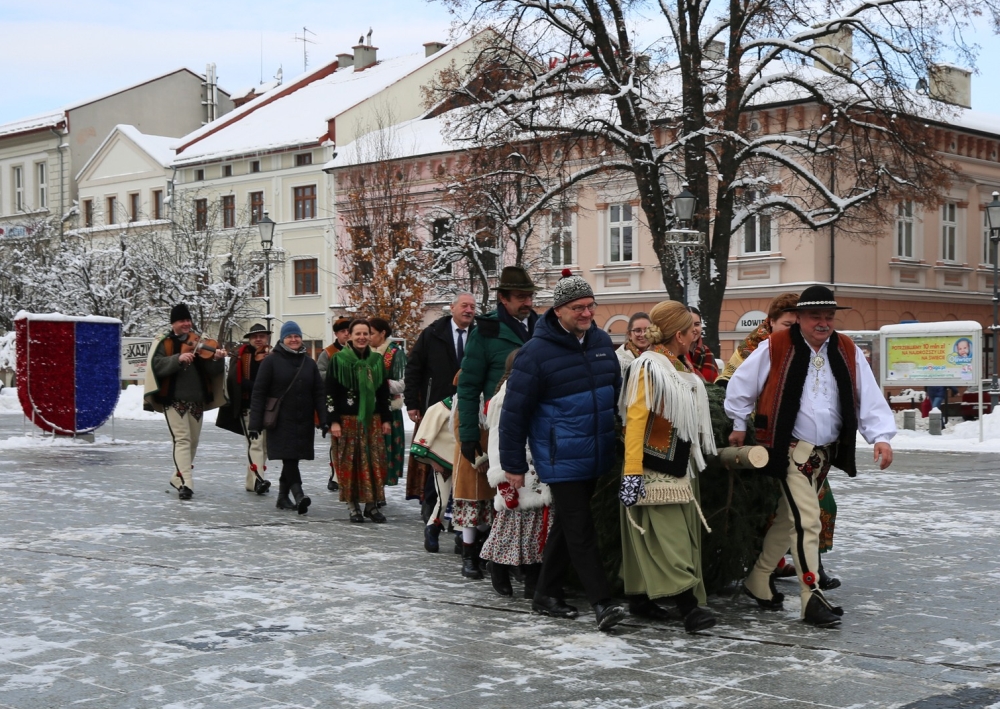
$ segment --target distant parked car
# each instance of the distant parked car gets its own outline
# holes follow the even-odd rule
[[[913,402],[920,403],[925,399],[926,395],[925,391],[921,390],[908,389],[904,389],[897,395],[890,397],[890,403],[906,403]]]

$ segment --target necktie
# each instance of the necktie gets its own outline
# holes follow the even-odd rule
[[[457,351],[457,360],[460,366],[464,355],[464,339],[465,329],[457,329],[458,336]]]

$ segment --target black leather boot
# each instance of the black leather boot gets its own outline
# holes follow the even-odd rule
[[[462,555],[462,576],[471,579],[483,579],[483,574],[479,567],[477,549],[475,544],[463,544]]]
[[[426,551],[432,553],[437,553],[439,550],[439,537],[442,527],[440,524],[435,523],[435,524],[426,525],[424,528],[424,546]]]
[[[305,495],[302,489],[301,483],[294,483],[290,486],[290,490],[295,502],[295,506],[300,515],[306,514],[311,503],[311,499]]]
[[[509,597],[513,597],[513,591],[510,578],[510,567],[493,562],[490,565],[491,583],[494,589],[500,596]]]
[[[524,580],[524,589],[523,598],[533,601],[541,568],[541,563],[535,564],[525,565],[521,568]]]
[[[287,483],[279,481],[279,490],[276,505],[277,508],[287,510],[296,509],[297,506],[289,499],[289,487]]]

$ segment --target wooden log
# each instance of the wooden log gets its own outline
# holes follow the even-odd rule
[[[742,446],[740,447],[726,447],[719,450],[718,455],[723,466],[728,469],[761,469],[767,464],[769,458],[767,450],[762,446]]]

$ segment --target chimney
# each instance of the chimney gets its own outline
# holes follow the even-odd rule
[[[849,25],[843,24],[835,31],[814,40],[814,54],[821,57],[834,66],[849,71],[851,66],[853,47],[853,30]],[[814,58],[814,66],[825,71],[829,70],[827,66]]]
[[[377,47],[370,46],[366,44],[360,44],[353,47],[354,52],[353,63],[356,72],[371,67],[377,63]]]
[[[718,40],[711,40],[705,47],[703,53],[703,58],[706,60],[715,62],[722,61],[725,56],[725,43]]]
[[[354,62],[354,53],[340,53],[336,55],[338,63],[338,68],[342,68],[349,67],[353,66]]]
[[[423,45],[425,49],[425,57],[429,57],[438,52],[446,46],[446,44],[441,42],[428,42]]]
[[[971,108],[971,72],[966,69],[952,65],[944,64],[933,64],[928,67],[929,87],[929,94],[931,98],[954,105],[966,108]]]

